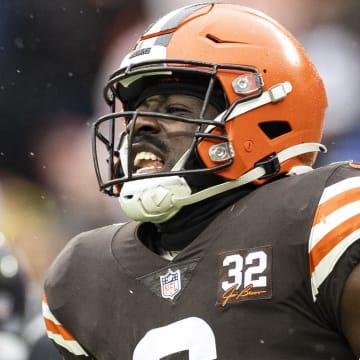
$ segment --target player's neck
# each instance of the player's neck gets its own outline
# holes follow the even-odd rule
[[[160,247],[165,250],[178,251],[183,249],[193,241],[209,224],[221,211],[251,191],[252,186],[248,186],[241,189],[236,189],[205,200],[199,203],[184,207],[176,216],[165,223],[156,225],[158,232],[155,240]]]

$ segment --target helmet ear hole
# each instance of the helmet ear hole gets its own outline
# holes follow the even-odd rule
[[[260,128],[265,134],[269,139],[274,139],[291,131],[292,131],[290,124],[286,121],[274,120],[276,121],[270,121],[259,123],[258,125]]]

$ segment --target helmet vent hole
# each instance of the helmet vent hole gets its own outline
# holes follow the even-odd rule
[[[269,139],[273,139],[285,134],[291,131],[292,130],[289,123],[287,121],[273,120],[275,121],[271,121],[263,122],[258,124],[260,128],[266,135]]]
[[[218,38],[213,35],[209,34],[208,33],[206,37],[213,42],[218,43],[222,43],[222,41]]]

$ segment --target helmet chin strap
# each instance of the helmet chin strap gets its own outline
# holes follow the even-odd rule
[[[255,181],[266,175],[266,169],[262,166],[258,166],[247,172],[237,179],[225,182],[200,191],[185,198],[174,196],[173,200],[176,205],[181,207],[201,201],[215,195]],[[326,148],[324,145],[317,143],[306,143],[302,144],[297,144],[282,151],[277,154],[277,158],[280,164],[289,159],[308,152],[326,152]]]
[[[124,184],[121,191],[119,200],[122,208],[127,215],[134,220],[158,223],[165,222],[174,216],[182,207],[199,202],[216,195],[255,181],[266,175],[266,171],[265,167],[260,165],[247,172],[237,179],[228,181],[208,188],[192,194],[191,190],[185,179],[179,176],[168,176],[137,180],[128,182]],[[280,152],[276,155],[277,159],[280,164],[291,158],[310,152],[326,151],[326,147],[318,143],[305,143],[292,146]],[[187,156],[186,152],[175,166],[177,169]],[[301,172],[305,171],[302,166]]]

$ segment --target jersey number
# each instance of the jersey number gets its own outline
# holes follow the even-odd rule
[[[261,250],[248,253],[245,257],[239,254],[234,254],[226,256],[223,261],[223,267],[231,267],[228,271],[228,276],[234,280],[232,281],[222,281],[222,289],[225,291],[235,285],[237,288],[242,287],[246,287],[250,284],[255,287],[267,287],[267,277],[260,275],[267,269],[268,263],[267,258],[267,254]]]
[[[215,336],[209,325],[202,319],[195,317],[191,317],[170,324],[165,326],[153,329],[147,332],[137,345],[133,354],[133,360],[159,360],[167,356],[173,355],[183,351],[188,351],[189,356],[189,360],[194,360],[198,359],[207,360],[213,360],[217,359]]]

